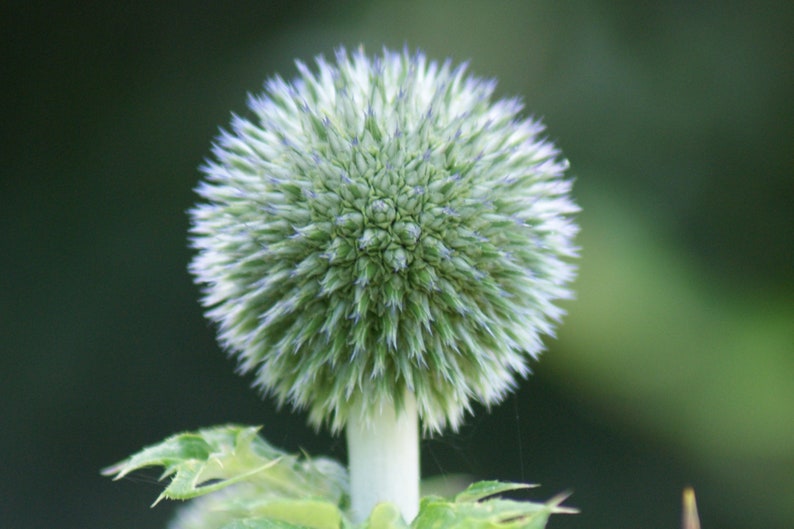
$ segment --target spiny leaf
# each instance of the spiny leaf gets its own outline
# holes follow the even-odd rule
[[[526,484],[492,481],[481,481],[470,485],[467,489],[460,493],[455,498],[455,502],[459,503],[466,502],[475,502],[500,493],[536,487],[538,485],[530,484]]]
[[[557,497],[546,503],[538,503],[500,499],[478,500],[494,494],[529,487],[513,483],[501,483],[492,481],[476,483],[460,494],[452,502],[436,497],[429,497],[422,500],[418,516],[411,525],[412,529],[510,529],[544,529],[550,515],[558,513],[573,513],[577,510],[560,506],[564,496]]]
[[[298,499],[323,498],[338,506],[347,494],[347,476],[343,468],[336,463],[325,459],[299,461],[297,457],[274,448],[257,435],[259,428],[227,425],[174,435],[159,444],[148,447],[125,460],[104,470],[103,474],[119,479],[134,471],[151,466],[161,466],[165,468],[160,479],[172,477],[171,481],[154,504],[165,498],[183,500],[197,497],[240,482],[254,483],[263,490],[263,494],[273,497]]]

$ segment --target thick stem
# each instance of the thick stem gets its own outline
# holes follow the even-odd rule
[[[406,395],[403,407],[398,414],[393,406],[384,405],[379,412],[361,409],[360,399],[352,408],[346,428],[351,491],[351,506],[353,521],[357,523],[366,519],[376,504],[382,502],[390,502],[396,504],[406,522],[410,523],[418,513],[419,503],[419,440],[417,407],[413,395]]]

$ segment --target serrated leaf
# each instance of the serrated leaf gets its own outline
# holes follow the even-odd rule
[[[500,493],[536,487],[538,485],[495,481],[481,481],[470,485],[467,489],[455,496],[455,502],[461,503],[466,502],[475,502]]]
[[[164,471],[160,479],[173,476],[170,483],[153,504],[156,504],[164,498],[184,500],[219,490],[227,486],[241,481],[278,463],[278,457],[273,454],[255,454],[250,446],[257,435],[257,429],[232,426],[203,430],[194,433],[184,433],[175,435],[156,445],[146,448],[126,460],[103,471],[106,475],[115,474],[115,479],[119,479],[136,470],[151,466],[164,466]]]
[[[577,512],[559,505],[565,497],[557,497],[546,503],[539,503],[501,499],[493,499],[482,501],[477,500],[502,492],[528,488],[515,483],[481,482],[473,485],[456,497],[454,502],[435,497],[424,498],[421,503],[419,513],[411,525],[412,529],[544,529],[551,514]]]
[[[339,506],[347,494],[347,476],[345,470],[337,463],[324,459],[299,461],[297,457],[274,448],[257,435],[260,428],[228,425],[174,435],[159,444],[148,447],[127,459],[104,470],[103,474],[119,479],[134,471],[151,466],[161,466],[165,468],[160,479],[171,477],[171,481],[154,503],[155,505],[164,498],[181,500],[193,498],[219,490],[235,483],[248,482],[260,488],[265,497],[301,499],[322,498]]]

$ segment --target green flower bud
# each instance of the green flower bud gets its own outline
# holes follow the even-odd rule
[[[299,77],[289,83],[277,77],[267,82],[263,95],[250,98],[251,117],[234,117],[230,131],[220,134],[197,191],[203,200],[191,210],[193,247],[198,251],[189,268],[202,288],[208,317],[218,325],[221,345],[239,358],[241,371],[255,373],[256,385],[282,403],[309,410],[310,423],[341,429],[349,418],[351,400],[359,399],[374,411],[386,404],[400,406],[405,395],[412,394],[425,430],[456,429],[474,400],[490,406],[503,398],[542,349],[541,335],[550,334],[563,313],[554,301],[572,296],[568,287],[575,274],[573,238],[578,230],[571,217],[578,209],[569,197],[571,182],[563,176],[568,164],[542,135],[542,125],[519,115],[522,105],[515,99],[493,100],[494,83],[467,75],[465,67],[430,62],[421,54],[384,52],[376,58],[340,50],[333,64],[318,57],[315,71],[298,62]]]

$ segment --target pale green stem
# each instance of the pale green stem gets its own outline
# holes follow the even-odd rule
[[[406,395],[402,409],[397,413],[393,405],[384,405],[380,410],[363,410],[360,399],[352,406],[346,429],[351,492],[351,508],[353,521],[357,523],[366,519],[375,505],[381,502],[389,502],[397,505],[405,521],[410,523],[418,513],[419,503],[419,481],[420,477],[418,413],[413,395]]]

